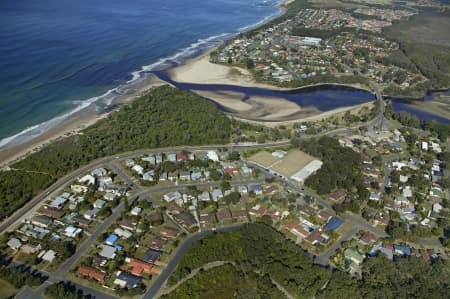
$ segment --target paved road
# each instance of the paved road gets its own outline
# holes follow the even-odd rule
[[[189,151],[212,150],[218,150],[216,149],[231,147],[238,150],[243,150],[257,148],[282,146],[290,144],[290,141],[282,141],[278,142],[261,144],[230,144],[222,145],[200,146],[190,146],[170,147],[154,149],[139,150],[106,157],[96,160],[68,174],[60,179],[31,200],[20,209],[1,223],[0,228],[0,233],[14,230],[19,223],[27,213],[45,200],[50,195],[82,175],[99,167],[107,167],[107,165],[116,160],[120,160],[140,155],[152,153],[159,153],[171,151],[180,151],[184,150]]]
[[[350,240],[353,236],[358,230],[358,226],[353,226],[352,228],[340,236],[338,240],[329,248],[324,252],[316,257],[315,262],[319,264],[324,266],[329,265],[329,259],[341,245],[344,241]]]
[[[168,278],[173,271],[187,250],[194,242],[214,233],[216,231],[210,230],[203,230],[205,231],[198,232],[187,237],[187,239],[179,246],[177,251],[173,257],[161,273],[156,280],[143,296],[143,299],[148,299],[155,298],[158,294],[161,288],[166,282]],[[217,228],[217,232],[229,232],[238,230],[241,228],[241,224],[237,226],[220,228]]]

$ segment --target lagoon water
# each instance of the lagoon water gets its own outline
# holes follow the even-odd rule
[[[275,0],[163,0],[89,0],[72,1],[50,0],[31,1],[1,0],[0,5],[0,148],[10,143],[16,143],[39,133],[60,122],[69,115],[93,103],[106,105],[113,95],[122,92],[131,84],[138,81],[148,71],[164,65],[176,64],[265,19],[276,16],[280,11]],[[95,98],[109,91],[103,98]],[[6,138],[18,134],[17,138]]]
[[[139,83],[148,73],[181,63],[228,38],[279,14],[281,10],[275,6],[279,0],[128,0],[89,0],[71,1],[51,0],[31,1],[1,0],[0,5],[0,150],[25,141],[46,131],[74,113],[87,107],[102,109],[109,104],[114,96],[122,94],[134,84]],[[374,96],[364,91],[331,89],[326,87],[293,94],[283,94],[284,97],[305,106],[313,105],[322,111],[372,100]],[[269,95],[271,91],[245,89],[247,94]],[[189,89],[189,85],[179,87]]]

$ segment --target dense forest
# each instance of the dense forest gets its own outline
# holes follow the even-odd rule
[[[245,272],[238,270],[232,265],[227,264],[222,266],[205,271],[201,271],[192,278],[182,284],[172,292],[161,297],[165,299],[180,299],[203,298],[207,299],[212,298],[217,299],[240,298],[262,298],[281,299],[286,297],[275,287],[268,275],[260,275],[253,272]]]
[[[303,151],[316,157],[323,162],[322,168],[318,170],[317,173],[311,176],[305,181],[305,185],[316,190],[320,194],[328,194],[336,188],[343,188],[347,190],[357,192],[361,200],[365,200],[369,198],[369,193],[365,187],[361,172],[361,156],[349,148],[341,146],[337,140],[331,137],[325,137],[318,139],[313,139],[306,141],[293,140],[293,144],[299,147]]]
[[[100,121],[95,125],[86,129],[79,134],[54,142],[11,167],[22,171],[0,171],[0,203],[3,207],[0,212],[0,219],[9,215],[60,177],[95,159],[117,153],[145,148],[154,148],[167,146],[188,145],[221,144],[229,143],[231,130],[231,120],[212,103],[197,96],[168,86],[162,86],[153,90],[148,94],[136,100],[131,104],[113,113],[106,119]],[[26,170],[43,173],[26,172]]]
[[[231,261],[235,262],[239,275],[247,274],[256,271],[276,282],[297,298],[305,298],[310,297],[325,298],[448,298],[450,262],[446,260],[437,260],[431,263],[419,258],[400,259],[396,262],[391,261],[382,256],[369,258],[363,263],[362,270],[363,274],[361,279],[354,278],[348,274],[340,271],[334,271],[316,264],[304,250],[291,241],[285,239],[282,234],[266,224],[257,223],[243,226],[240,231],[228,233],[218,233],[198,241],[192,245],[182,259],[169,280],[169,284],[173,285],[195,269],[214,261]],[[229,285],[221,276],[221,272],[217,271],[214,276],[204,274],[196,280],[178,288],[175,295],[168,298],[185,298],[194,291],[199,290],[213,284],[215,289],[220,289],[219,281],[224,281],[224,286]],[[236,289],[232,288],[226,298],[232,298]],[[223,276],[227,277],[231,274],[224,270]]]
[[[442,28],[436,20],[445,19],[448,23],[450,20],[450,12],[426,11],[422,12],[406,21],[398,22],[392,26],[385,28],[384,33],[386,37],[399,43],[400,50],[414,66],[418,70],[426,77],[431,80],[429,88],[433,89],[448,88],[450,85],[450,51],[447,28]],[[409,68],[410,70],[413,66],[405,59],[399,55],[395,55],[395,59],[398,63],[391,59],[393,64]]]
[[[62,298],[67,299],[86,299],[95,298],[90,295],[84,295],[82,290],[81,289],[77,289],[76,286],[69,283],[61,282],[60,282],[56,284],[53,284],[47,287],[44,292],[45,297],[51,299],[58,299]]]

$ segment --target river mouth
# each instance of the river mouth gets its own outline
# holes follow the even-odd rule
[[[180,89],[193,92],[203,97],[212,101],[222,110],[232,116],[242,119],[269,123],[273,123],[289,121],[310,121],[317,117],[322,118],[327,115],[332,114],[358,106],[370,103],[376,100],[375,95],[368,91],[347,86],[327,84],[291,90],[279,90],[275,89],[224,84],[203,84],[178,82],[172,79],[166,71],[154,72],[157,77]]]

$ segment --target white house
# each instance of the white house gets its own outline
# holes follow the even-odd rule
[[[95,183],[95,178],[91,175],[87,174],[89,175],[85,175],[77,181],[83,184],[90,185],[94,185]]]
[[[142,166],[138,165],[134,165],[132,168],[132,170],[136,172],[137,174],[142,175],[144,170],[144,168]]]

